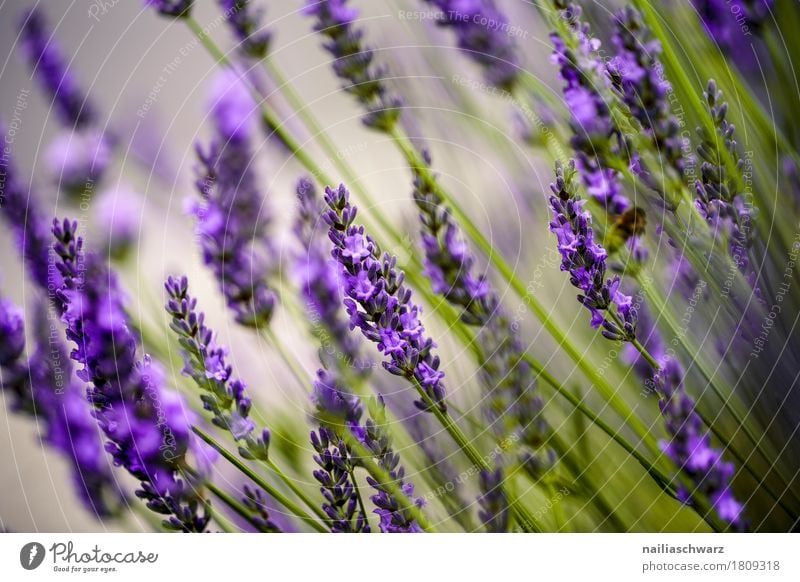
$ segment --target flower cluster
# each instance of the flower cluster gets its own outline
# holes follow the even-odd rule
[[[581,20],[581,8],[572,2],[555,2],[564,31],[550,33],[555,50],[550,60],[559,67],[561,77],[565,83],[563,91],[565,102],[571,114],[572,139],[571,143],[576,153],[578,166],[588,194],[602,205],[610,214],[620,215],[632,205],[629,199],[622,193],[619,172],[609,166],[609,158],[626,152],[621,133],[614,123],[608,103],[602,91],[610,82],[599,54],[600,41],[592,36],[588,24]]]
[[[713,136],[704,128],[698,128],[701,141],[696,151],[703,161],[701,165],[701,178],[694,183],[697,197],[694,203],[711,228],[713,234],[727,238],[731,257],[753,288],[757,286],[755,270],[750,266],[748,251],[752,245],[755,235],[756,210],[740,190],[738,176],[745,163],[739,155],[735,134],[735,126],[727,120],[728,103],[722,101],[722,92],[718,90],[715,82],[710,79],[704,96],[717,133]],[[726,153],[736,162],[736,169],[731,173],[723,161]]]
[[[190,16],[191,10],[194,0],[144,0],[145,5],[151,6],[158,11],[161,15],[177,18],[186,18]]]
[[[130,328],[115,275],[96,255],[84,253],[82,239],[76,237],[77,223],[55,220],[53,228],[58,267],[64,282],[58,293],[63,307],[62,320],[67,325],[67,338],[76,345],[70,356],[83,367],[77,373],[80,378],[91,385],[87,393],[97,421],[107,438],[106,449],[112,456],[115,464],[123,467],[142,483],[136,494],[155,512],[171,516],[163,525],[182,531],[203,531],[210,519],[203,500],[189,483],[179,477],[188,462],[187,456],[191,451],[191,418],[180,395],[165,388],[163,374],[149,356],[136,360],[137,342]]]
[[[743,507],[734,497],[730,489],[730,482],[735,470],[733,464],[723,461],[721,452],[711,447],[709,434],[703,430],[701,420],[695,411],[695,402],[686,394],[683,384],[684,373],[679,364],[672,357],[660,361],[661,369],[655,374],[654,383],[661,399],[659,404],[671,440],[662,443],[663,450],[681,469],[690,478],[692,490],[681,486],[678,492],[680,500],[690,504],[694,498],[701,497],[709,500],[713,508],[721,519],[738,529],[745,527],[742,518]]]
[[[314,471],[314,476],[321,486],[321,491],[325,499],[323,509],[331,521],[331,531],[341,533],[370,532],[370,527],[362,505],[361,506],[353,472],[357,462],[346,443],[344,435],[353,426],[360,426],[362,411],[358,398],[346,392],[340,388],[333,375],[321,369],[314,384],[313,398],[316,406],[315,417],[319,424],[319,430],[311,432],[311,442],[316,454],[314,459],[320,469]]]
[[[255,515],[250,518],[250,522],[254,524],[260,533],[280,533],[282,530],[270,517],[269,511],[266,498],[263,492],[259,489],[245,485],[243,488],[244,495],[243,500],[244,505]]]
[[[553,193],[549,200],[553,215],[549,228],[556,236],[562,260],[561,270],[569,272],[571,283],[583,293],[577,298],[592,314],[591,324],[593,328],[603,327],[603,335],[609,339],[629,341],[635,339],[637,315],[631,297],[621,292],[619,276],[605,279],[608,252],[600,245],[595,243],[590,214],[583,209],[584,203],[577,194],[574,182],[575,166],[571,161],[566,169],[558,162],[556,166],[556,182],[550,185]],[[616,321],[611,321],[603,314],[610,311],[612,306],[616,308]]]
[[[747,68],[758,66],[752,54],[752,42],[746,42],[743,37],[747,36],[758,35],[767,23],[767,19],[774,8],[775,0],[691,0],[708,34],[717,45],[740,66]]]
[[[662,44],[652,38],[649,30],[644,24],[638,11],[629,5],[616,18],[614,35],[612,41],[615,48],[615,57],[609,64],[608,70],[614,86],[632,114],[639,122],[663,160],[680,176],[684,174],[686,163],[683,155],[679,121],[670,112],[669,92],[670,84],[664,77],[664,71],[659,59]]]
[[[492,533],[500,533],[507,532],[509,528],[509,504],[507,496],[502,486],[503,480],[503,473],[499,470],[492,471],[482,471],[479,475],[480,487],[483,492],[478,501],[480,506],[479,516],[488,531]]]
[[[361,356],[358,337],[350,330],[348,321],[341,309],[342,299],[343,273],[341,265],[331,258],[320,232],[328,231],[322,219],[325,207],[311,182],[304,178],[299,181],[296,188],[299,205],[294,227],[294,233],[302,249],[295,261],[293,273],[296,280],[315,334],[321,342],[320,359],[326,367],[348,368],[348,372],[357,375],[367,374],[369,363]]]
[[[267,231],[269,216],[264,212],[262,191],[254,166],[254,155],[251,149],[251,134],[253,127],[255,105],[242,79],[235,72],[227,71],[216,80],[212,107],[215,135],[208,149],[197,148],[201,169],[201,175],[196,184],[203,200],[191,207],[197,219],[204,262],[210,267],[226,299],[228,306],[242,325],[257,327],[270,322],[277,300],[276,294],[266,282],[271,269],[269,262],[272,250]]]
[[[369,127],[386,131],[393,127],[399,117],[401,103],[398,98],[388,94],[383,80],[384,70],[373,66],[373,51],[364,46],[362,40],[363,32],[353,27],[353,23],[358,16],[357,10],[347,5],[347,0],[309,0],[304,12],[316,18],[315,30],[329,39],[324,46],[336,60],[333,66],[336,75],[348,83],[343,88],[356,97],[369,111],[362,121]]]
[[[382,364],[390,373],[407,378],[420,388],[425,396],[414,403],[422,410],[428,410],[433,406],[446,411],[445,399],[444,373],[439,370],[440,359],[433,354],[434,342],[425,336],[425,329],[419,319],[421,308],[411,301],[412,292],[403,285],[404,274],[396,269],[396,258],[386,253],[382,254],[377,242],[365,233],[363,226],[353,225],[358,210],[349,203],[349,193],[343,184],[338,189],[326,188],[325,201],[329,209],[324,215],[334,247],[332,255],[345,269],[345,305],[350,316],[351,328],[359,328],[367,339],[376,343],[381,352],[389,359]]]
[[[263,28],[262,21],[264,14],[264,8],[253,6],[251,0],[219,0],[220,6],[223,10],[229,24],[240,43],[240,48],[245,54],[254,58],[260,59],[265,57],[269,49],[271,38],[271,33]]]
[[[20,22],[21,46],[29,63],[43,87],[49,94],[63,124],[68,127],[83,128],[96,121],[95,111],[87,96],[79,87],[72,73],[68,68],[61,48],[54,39],[46,22],[42,9],[37,6],[25,12]]]
[[[512,90],[518,78],[519,73],[518,58],[515,45],[510,34],[511,30],[506,17],[496,6],[494,0],[424,0],[440,9],[441,14],[438,24],[452,29],[457,37],[459,48],[483,68],[487,82],[508,91]]]
[[[72,371],[66,351],[60,342],[51,337],[46,305],[37,305],[37,320],[34,326],[36,345],[35,353],[24,362],[25,332],[22,311],[8,300],[0,299],[0,388],[13,394],[12,409],[35,417],[43,428],[43,440],[69,462],[75,489],[87,509],[97,517],[108,517],[120,504],[120,493],[111,474],[96,426],[82,392],[83,385],[72,376]]]
[[[232,369],[226,360],[228,349],[216,343],[214,332],[205,325],[205,314],[197,311],[197,300],[188,294],[188,280],[186,276],[179,278],[169,277],[165,283],[168,299],[165,308],[172,319],[170,326],[177,335],[184,350],[185,360],[184,374],[192,378],[198,386],[208,393],[201,396],[204,408],[213,414],[213,423],[231,434],[236,441],[244,441],[244,445],[238,449],[244,458],[268,460],[270,437],[269,429],[264,429],[260,436],[254,436],[255,424],[250,418],[251,400],[246,394],[246,386],[241,380],[233,378]]]

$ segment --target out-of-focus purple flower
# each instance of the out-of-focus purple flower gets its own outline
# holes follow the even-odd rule
[[[742,68],[749,69],[756,67],[757,63],[752,51],[752,43],[747,39],[760,35],[775,4],[775,0],[691,0],[702,22],[707,33],[726,55]]]
[[[488,83],[509,91],[513,89],[519,73],[518,58],[512,36],[516,29],[510,26],[506,17],[496,6],[494,0],[424,0],[441,10],[437,23],[441,26],[452,28],[457,38],[459,48],[483,68],[485,77]]]
[[[565,85],[563,90],[565,101],[571,114],[572,139],[571,144],[576,153],[577,164],[588,193],[611,214],[620,215],[632,204],[623,193],[619,181],[619,172],[610,167],[608,159],[628,150],[622,146],[622,135],[614,123],[606,100],[601,91],[611,88],[604,61],[599,56],[600,41],[592,36],[588,24],[581,20],[581,8],[572,2],[557,2],[556,6],[564,29],[561,33],[555,31],[550,35],[555,49],[550,61],[558,66]]]
[[[90,193],[94,191],[98,182],[111,162],[112,156],[112,149],[102,133],[91,129],[80,131],[65,130],[58,134],[48,146],[46,152],[46,160],[48,168],[56,183],[71,198],[76,199],[86,192]]]
[[[142,483],[136,494],[155,512],[170,516],[163,525],[180,531],[203,531],[210,519],[205,502],[181,476],[190,453],[203,454],[201,449],[195,450],[190,427],[192,417],[179,393],[165,389],[163,374],[158,365],[147,355],[137,360],[137,341],[130,328],[123,303],[123,296],[115,275],[97,255],[84,253],[82,240],[76,236],[77,223],[56,220],[53,225],[54,251],[58,257],[57,266],[63,278],[62,288],[58,292],[63,309],[62,320],[67,326],[67,338],[76,345],[70,356],[83,367],[76,374],[91,385],[86,395],[94,407],[95,418],[108,439],[106,449],[112,456],[115,464],[122,466]]]
[[[262,191],[255,169],[250,137],[255,106],[241,79],[227,72],[215,84],[211,115],[214,124],[215,134],[207,150],[197,149],[202,173],[196,184],[203,200],[191,207],[198,221],[197,228],[205,264],[210,267],[220,286],[229,308],[233,311],[239,323],[253,327],[267,324],[270,320],[277,302],[276,295],[267,282],[271,269],[270,258],[274,253],[268,236],[269,216],[264,209]]]
[[[190,16],[192,6],[194,0],[144,0],[144,5],[154,7],[161,15],[179,18],[185,18]]]
[[[17,173],[10,151],[6,147],[0,153],[0,214],[5,217],[10,230],[14,235],[27,271],[36,284],[52,298],[61,284],[61,275],[49,261],[52,238],[49,224],[40,208],[34,195],[24,186]]]
[[[12,408],[35,417],[42,430],[42,439],[69,462],[76,491],[87,509],[97,517],[107,517],[119,506],[121,494],[111,474],[97,427],[83,394],[83,384],[73,377],[69,359],[63,344],[52,337],[48,307],[42,303],[36,306],[37,320],[33,330],[37,349],[27,361],[23,361],[24,329],[22,312],[9,301],[0,298],[0,387],[13,395]]]
[[[744,529],[743,507],[734,497],[730,488],[730,481],[735,471],[734,465],[723,460],[722,453],[711,446],[710,437],[703,429],[701,420],[695,411],[695,402],[686,394],[683,384],[684,373],[677,361],[671,358],[660,361],[660,370],[655,374],[654,382],[660,397],[660,408],[671,439],[662,442],[662,449],[680,468],[690,481],[691,490],[683,486],[679,487],[678,496],[683,502],[690,503],[696,498],[707,499],[719,517],[736,529]]]
[[[488,531],[492,533],[503,533],[508,531],[509,525],[509,505],[508,498],[502,486],[504,478],[502,470],[498,469],[491,472],[483,470],[479,475],[481,494],[478,500],[480,507],[479,516]]]
[[[253,6],[252,0],[219,0],[219,4],[230,26],[240,43],[239,48],[247,55],[259,59],[264,58],[268,51],[271,39],[271,33],[262,26],[264,11],[263,7]]]
[[[388,94],[383,80],[384,69],[373,66],[373,52],[362,44],[363,31],[353,27],[353,22],[358,18],[358,11],[347,4],[347,0],[308,0],[304,13],[316,18],[315,30],[329,39],[325,46],[335,59],[333,66],[335,74],[348,83],[342,88],[355,96],[369,111],[362,121],[369,127],[385,131],[391,130],[399,117],[401,102],[397,97]]]
[[[358,210],[349,203],[349,193],[343,184],[337,189],[326,188],[325,201],[329,209],[323,216],[329,227],[329,236],[334,246],[332,255],[345,268],[345,305],[350,316],[351,329],[358,327],[366,338],[375,343],[388,360],[383,362],[384,367],[391,373],[405,378],[421,388],[427,398],[414,402],[422,410],[429,410],[431,406],[438,406],[441,411],[446,410],[445,398],[444,373],[439,370],[440,360],[433,354],[434,342],[425,336],[425,330],[419,319],[422,309],[411,301],[412,291],[403,286],[404,274],[396,269],[396,258],[387,253],[383,254],[375,240],[365,234],[364,228],[353,225]],[[370,290],[365,292],[365,282]]]
[[[205,325],[205,314],[196,312],[197,301],[188,294],[188,279],[169,277],[164,285],[169,298],[164,308],[172,318],[170,326],[178,335],[184,350],[185,361],[184,374],[192,378],[200,388],[209,392],[201,397],[205,409],[213,414],[213,423],[231,434],[235,440],[245,442],[238,450],[242,456],[249,459],[268,460],[270,434],[268,429],[264,429],[259,436],[254,436],[256,427],[249,414],[253,402],[246,394],[246,385],[240,380],[233,377],[232,368],[227,362],[228,349],[216,343],[214,332]]]
[[[722,101],[722,92],[718,90],[715,82],[710,79],[704,96],[718,134],[713,136],[704,128],[699,128],[701,142],[697,149],[699,157],[703,160],[701,167],[701,179],[695,182],[696,195],[695,205],[708,223],[714,236],[728,243],[730,255],[738,268],[759,296],[757,274],[751,264],[748,253],[756,234],[757,209],[739,187],[741,181],[727,169],[723,161],[725,152],[737,163],[735,174],[745,165],[739,154],[735,134],[735,126],[726,119],[728,104]]]
[[[255,489],[245,485],[243,488],[243,502],[246,507],[257,515],[251,517],[250,522],[255,524],[259,532],[266,533],[279,533],[283,530],[270,518],[269,510],[267,504],[267,499],[263,492],[259,489]]]
[[[81,128],[89,125],[95,121],[95,110],[87,98],[86,94],[81,91],[72,73],[68,68],[66,59],[51,30],[48,26],[42,9],[37,6],[26,11],[20,20],[21,34],[21,45],[29,64],[34,71],[42,86],[49,94],[63,124],[69,127]]]
[[[683,176],[685,167],[679,121],[670,112],[669,92],[671,88],[664,76],[663,68],[659,60],[661,44],[652,38],[650,31],[644,24],[638,11],[629,5],[616,17],[613,44],[617,54],[607,67],[613,83],[621,95],[623,100],[648,136],[663,160],[672,167],[679,176]]]
[[[137,242],[141,227],[143,207],[140,195],[129,186],[124,184],[115,188],[107,190],[99,194],[95,209],[94,219],[98,229],[101,245],[107,255],[117,260],[125,258]]]
[[[566,169],[560,163],[556,163],[556,182],[550,185],[554,195],[550,197],[550,205],[554,216],[549,228],[556,236],[562,260],[561,270],[569,272],[571,283],[583,293],[577,298],[592,314],[591,324],[593,328],[603,327],[603,335],[609,339],[629,341],[636,337],[636,313],[631,297],[622,293],[618,275],[609,280],[605,278],[608,253],[602,246],[595,243],[590,214],[582,208],[584,203],[577,194],[574,182],[575,166],[572,161]],[[622,327],[604,315],[613,307],[621,321]]]
[[[321,234],[327,232],[327,225],[322,218],[325,208],[312,183],[304,178],[299,181],[296,190],[299,203],[297,216],[294,226],[294,233],[302,249],[296,258],[293,267],[293,275],[300,289],[313,330],[321,343],[320,358],[326,367],[335,367],[358,376],[368,373],[370,363],[361,355],[359,338],[349,328],[349,322],[343,315],[341,308],[344,273],[340,264],[331,258]]]

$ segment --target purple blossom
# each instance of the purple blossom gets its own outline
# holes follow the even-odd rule
[[[344,273],[340,264],[331,258],[321,234],[327,231],[327,226],[322,219],[325,207],[310,181],[302,178],[296,188],[299,203],[297,216],[294,226],[294,233],[302,249],[295,259],[293,274],[298,286],[314,331],[321,343],[320,358],[325,366],[341,369],[345,366],[357,374],[365,374],[371,364],[360,354],[359,339],[349,328],[349,323],[342,313],[342,289],[344,282]],[[368,279],[362,279],[368,287],[373,288]]]
[[[753,55],[751,42],[746,41],[748,36],[759,36],[766,25],[771,12],[774,8],[775,0],[691,0],[705,28],[707,33],[725,54],[741,67],[749,70],[757,67],[757,62]]]
[[[424,335],[424,328],[416,321],[420,310],[411,300],[412,292],[403,285],[404,274],[396,269],[396,258],[386,253],[382,255],[379,245],[361,227],[352,225],[358,210],[349,203],[349,193],[343,184],[336,190],[327,187],[325,201],[329,209],[323,216],[329,227],[329,236],[334,246],[332,255],[345,269],[345,305],[350,316],[350,329],[359,328],[364,336],[375,343],[388,359],[382,363],[388,371],[421,386],[430,404],[424,399],[414,402],[421,410],[428,410],[432,404],[446,411],[443,373],[439,371],[440,359],[433,354],[435,343]],[[358,299],[359,277],[367,277],[375,290],[368,299]],[[402,322],[411,322],[412,328],[406,328]]]
[[[106,138],[101,132],[91,129],[86,129],[81,131],[65,130],[58,134],[48,146],[46,152],[46,162],[49,170],[59,188],[74,200],[78,200],[81,195],[93,192],[112,160],[112,149]]]
[[[626,152],[621,133],[612,119],[605,93],[611,87],[605,66],[599,54],[600,41],[592,36],[588,24],[581,20],[581,8],[572,2],[564,2],[560,9],[560,22],[564,22],[564,31],[550,34],[555,50],[550,60],[559,67],[560,74],[565,84],[563,91],[566,103],[571,114],[572,139],[571,144],[576,154],[577,164],[588,193],[610,213],[618,216],[630,207],[631,203],[621,191],[619,172],[610,167],[610,159]]]
[[[220,96],[212,101],[211,117],[214,123],[215,135],[206,151],[197,148],[202,174],[196,184],[203,200],[191,207],[197,219],[204,264],[210,267],[220,286],[228,306],[242,325],[253,327],[268,324],[278,299],[267,281],[271,271],[270,257],[274,254],[268,235],[269,217],[264,211],[261,187],[253,165],[254,161],[250,136],[255,106],[241,79],[227,73],[215,83],[215,93]],[[223,91],[226,79],[232,83]]]
[[[424,0],[442,10],[437,23],[454,31],[460,49],[483,68],[487,82],[509,91],[513,89],[519,74],[518,58],[512,36],[514,29],[510,26],[506,17],[496,6],[494,0]]]
[[[550,198],[550,205],[554,216],[549,228],[556,236],[562,260],[561,270],[569,272],[571,283],[583,293],[577,298],[592,314],[591,324],[593,328],[603,327],[603,335],[609,339],[630,341],[636,337],[636,311],[633,306],[631,297],[621,292],[619,277],[605,278],[608,253],[602,246],[594,242],[594,235],[591,223],[591,215],[583,209],[584,203],[576,193],[574,181],[575,165],[573,161],[566,169],[558,162],[556,166],[556,182],[550,186],[553,194]],[[621,319],[622,327],[603,314],[616,307],[616,314]]]
[[[190,16],[192,6],[194,0],[144,0],[144,5],[154,7],[161,15],[179,18],[186,18]]]
[[[92,124],[96,118],[95,109],[81,90],[67,64],[67,60],[47,23],[42,9],[37,6],[26,11],[20,21],[22,49],[29,64],[35,73],[41,85],[50,96],[52,102],[64,125],[69,127],[82,128]]]
[[[503,533],[509,530],[509,502],[506,494],[502,486],[503,482],[503,471],[497,468],[494,472],[483,471],[479,474],[481,494],[478,500],[480,507],[479,516],[489,533]]]
[[[679,498],[686,504],[697,498],[707,499],[720,518],[736,529],[743,529],[745,525],[742,514],[743,506],[734,498],[730,488],[730,481],[735,471],[733,464],[722,460],[722,453],[711,446],[710,437],[702,428],[702,421],[695,411],[695,404],[685,391],[683,384],[684,373],[677,361],[671,358],[665,358],[660,363],[660,370],[655,374],[654,382],[660,397],[660,408],[671,440],[661,442],[662,449],[680,468],[690,481],[692,489],[681,486],[678,491]]]
[[[165,283],[168,299],[165,308],[172,319],[170,326],[178,336],[184,351],[185,363],[184,374],[192,378],[199,387],[209,393],[201,397],[205,409],[213,414],[212,423],[229,432],[236,441],[244,441],[238,452],[247,459],[267,460],[270,440],[269,429],[264,429],[258,437],[254,435],[256,426],[250,417],[252,402],[246,393],[246,384],[233,376],[232,368],[227,362],[228,349],[216,343],[214,332],[205,325],[205,314],[197,311],[197,300],[188,294],[188,279],[169,277]]]
[[[373,66],[373,51],[364,46],[362,41],[363,31],[352,27],[358,16],[357,10],[348,6],[347,0],[308,0],[304,13],[317,19],[313,29],[329,39],[324,47],[336,59],[333,65],[335,74],[347,83],[343,88],[354,96],[369,110],[363,121],[368,127],[388,131],[394,126],[400,114],[401,100],[387,93],[383,79],[385,71],[381,68]]]
[[[100,242],[105,252],[108,256],[118,260],[125,258],[137,243],[142,223],[143,206],[140,195],[129,186],[123,184],[115,188],[107,190],[99,194],[95,209],[95,214],[94,218],[100,234]]]
[[[264,28],[262,22],[264,11],[263,7],[253,6],[252,0],[219,0],[219,5],[224,12],[230,26],[240,43],[239,48],[247,55],[259,59],[264,58],[268,51],[271,39],[271,33]]]
[[[91,385],[86,394],[94,409],[94,416],[107,438],[106,448],[117,466],[122,466],[142,483],[136,494],[155,512],[171,516],[163,525],[180,531],[203,531],[209,520],[205,502],[181,476],[191,453],[202,459],[203,451],[193,443],[190,427],[192,419],[180,394],[165,388],[163,374],[158,365],[147,355],[137,360],[137,341],[130,328],[116,276],[95,254],[84,254],[82,239],[76,237],[77,223],[55,221],[53,227],[57,264],[64,281],[58,294],[62,308],[61,318],[67,327],[67,338],[76,344],[70,357],[83,366],[76,375]]]
[[[27,361],[23,361],[25,338],[22,311],[7,300],[0,299],[0,387],[13,395],[12,406],[14,410],[34,416],[41,428],[43,440],[69,462],[74,486],[86,508],[95,516],[108,517],[120,504],[121,494],[111,474],[95,422],[82,392],[83,384],[73,377],[68,357],[63,345],[52,337],[46,304],[37,304],[37,319],[34,329],[36,344],[35,352]]]
[[[608,68],[613,83],[621,95],[623,100],[652,142],[657,151],[679,176],[684,176],[685,164],[680,135],[680,125],[676,117],[670,113],[669,94],[672,88],[664,76],[663,68],[659,60],[661,44],[652,38],[651,33],[643,23],[641,16],[633,7],[628,6],[616,17],[613,41],[616,53]]]

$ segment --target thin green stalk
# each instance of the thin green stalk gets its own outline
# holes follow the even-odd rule
[[[301,508],[244,463],[235,455],[220,444],[212,437],[196,426],[192,426],[193,432],[218,452],[229,462],[236,468],[272,497],[292,514],[304,522],[317,531],[323,533],[328,531],[325,527],[308,514]]]

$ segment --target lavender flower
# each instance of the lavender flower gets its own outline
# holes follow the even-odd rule
[[[265,494],[259,489],[254,489],[245,484],[243,490],[244,494],[243,501],[244,505],[256,515],[249,520],[255,524],[259,532],[266,533],[281,533],[281,529],[270,517]]]
[[[480,511],[479,516],[488,531],[492,533],[503,533],[508,531],[509,525],[509,504],[507,496],[502,486],[503,480],[502,470],[498,469],[492,472],[482,471],[479,476],[482,494],[479,498]]]
[[[681,178],[685,170],[685,160],[683,155],[679,121],[670,112],[669,94],[671,87],[664,77],[663,67],[659,61],[661,46],[657,40],[652,39],[649,29],[643,24],[641,16],[637,10],[628,6],[616,17],[613,43],[617,53],[608,68],[612,82],[632,114],[637,119],[657,150]]]
[[[595,242],[591,222],[591,215],[583,209],[584,203],[577,194],[573,179],[576,172],[574,161],[565,169],[560,163],[556,163],[556,182],[550,186],[553,194],[550,198],[550,204],[553,214],[549,229],[556,234],[559,251],[562,257],[561,270],[569,272],[571,283],[583,293],[577,298],[592,314],[591,324],[593,328],[603,327],[602,335],[613,340],[632,341],[636,336],[636,314],[631,297],[620,292],[620,280],[618,276],[605,280],[607,251]],[[621,326],[615,321],[611,321],[603,315],[614,307],[620,320]]]
[[[87,509],[96,517],[108,517],[120,504],[121,494],[110,472],[96,426],[82,393],[82,383],[73,378],[67,354],[61,343],[51,337],[46,305],[38,305],[35,329],[36,351],[25,363],[22,358],[25,344],[23,312],[7,300],[0,299],[0,387],[11,392],[14,398],[12,405],[14,410],[34,416],[41,427],[43,440],[69,462],[75,488]]]
[[[72,73],[67,66],[65,57],[47,24],[42,10],[37,6],[25,12],[20,20],[21,34],[21,45],[29,64],[36,74],[42,86],[49,94],[63,124],[70,127],[83,128],[93,123],[96,117],[94,108],[86,96],[80,89]]]
[[[48,259],[52,240],[49,224],[39,206],[35,195],[22,185],[8,147],[0,151],[0,208],[15,239],[28,272],[36,284],[55,300],[55,293],[61,284],[61,276]]]
[[[610,167],[610,159],[628,151],[621,134],[613,121],[607,102],[602,93],[609,83],[604,64],[598,54],[600,41],[592,37],[588,25],[580,19],[582,9],[572,2],[555,2],[565,28],[563,33],[552,32],[551,37],[555,50],[550,61],[559,66],[561,77],[566,83],[563,91],[565,100],[572,117],[571,122],[573,133],[571,144],[576,152],[577,164],[588,193],[610,213],[617,215],[624,213],[632,204],[622,192],[618,172]]]
[[[722,101],[722,92],[717,90],[716,83],[710,79],[705,95],[710,114],[716,128],[717,135],[713,136],[704,128],[697,128],[702,141],[697,149],[699,156],[703,161],[701,165],[701,179],[695,182],[696,197],[695,204],[702,216],[706,219],[713,233],[727,239],[730,254],[740,271],[760,296],[757,286],[757,274],[750,264],[748,253],[754,239],[757,210],[749,201],[746,194],[739,189],[738,173],[745,164],[738,153],[738,145],[735,139],[735,126],[727,121],[727,103]],[[735,172],[729,172],[723,161],[724,152],[730,155],[736,162]]]
[[[311,434],[311,442],[316,452],[314,459],[320,468],[314,472],[314,478],[322,485],[320,489],[326,501],[322,508],[330,519],[332,532],[344,533],[369,532],[370,528],[362,506],[360,508],[359,497],[355,483],[354,468],[357,463],[345,441],[345,436],[352,426],[358,426],[363,413],[358,398],[344,391],[339,385],[333,375],[322,369],[318,371],[318,379],[314,384],[313,399],[315,403],[315,416],[320,428]]]
[[[119,187],[102,192],[98,197],[95,209],[95,219],[100,235],[100,242],[107,256],[119,260],[124,259],[134,247],[138,240],[143,211],[141,198],[137,192],[127,185],[120,185]]]
[[[672,358],[666,358],[660,362],[661,367],[655,376],[654,382],[661,399],[659,405],[671,438],[662,442],[662,449],[681,469],[688,477],[692,485],[691,491],[681,485],[678,491],[679,499],[685,503],[691,503],[693,499],[700,497],[708,500],[719,517],[736,529],[744,529],[743,506],[734,498],[730,488],[730,482],[735,470],[733,464],[723,461],[722,453],[711,447],[709,433],[703,432],[701,420],[695,411],[695,402],[686,394],[683,384],[684,373],[679,364]]]
[[[92,193],[111,162],[112,150],[106,138],[101,132],[91,129],[80,131],[62,131],[49,145],[46,152],[46,160],[48,168],[56,183],[70,198],[77,201],[81,195]]]
[[[445,388],[443,383],[444,373],[439,370],[440,360],[433,354],[434,342],[425,336],[425,329],[419,319],[422,309],[411,301],[412,291],[403,286],[404,274],[396,270],[396,257],[382,253],[378,244],[359,227],[353,225],[358,209],[349,203],[349,193],[343,184],[336,190],[326,188],[325,201],[329,208],[323,217],[330,227],[329,236],[334,245],[332,255],[345,268],[345,305],[350,316],[351,329],[358,327],[366,338],[376,343],[379,349],[388,359],[382,365],[392,374],[404,377],[419,387],[426,397],[414,403],[422,410],[429,410],[433,405],[445,412]]]
[[[180,475],[188,465],[187,456],[194,452],[190,428],[191,418],[179,393],[165,389],[163,373],[148,355],[137,361],[137,341],[130,329],[115,275],[96,255],[83,253],[83,240],[76,237],[77,223],[55,221],[53,227],[58,267],[64,282],[58,293],[63,310],[61,319],[67,326],[67,337],[76,344],[70,356],[83,366],[77,375],[91,386],[86,394],[95,410],[95,418],[108,439],[106,446],[116,465],[122,466],[142,483],[136,494],[155,512],[171,517],[164,522],[165,527],[188,532],[203,531],[209,520],[206,503]]]
[[[493,0],[424,0],[441,10],[440,16],[437,22],[440,26],[452,28],[457,38],[459,48],[482,67],[487,82],[508,91],[512,90],[518,78],[519,71],[518,58],[512,36],[514,29],[509,24],[504,14],[498,10]]]
[[[319,235],[321,229],[327,226],[322,220],[325,207],[310,180],[300,179],[296,189],[299,202],[298,213],[294,226],[294,234],[304,251],[296,257],[293,271],[315,333],[322,344],[319,357],[325,366],[341,369],[345,366],[357,375],[366,375],[370,365],[360,354],[359,340],[349,328],[349,322],[341,313],[342,293],[344,275],[341,265],[331,258]]]
[[[190,16],[193,0],[144,0],[144,4],[147,6],[151,6],[157,10],[161,15],[179,18],[187,18]]]
[[[774,8],[775,0],[692,0],[693,5],[703,23],[707,33],[720,48],[740,66],[749,69],[758,65],[752,54],[751,42],[745,42],[745,36],[759,35],[765,26],[769,15]]]
[[[400,114],[401,101],[396,97],[389,95],[383,82],[384,70],[372,65],[373,52],[362,44],[363,31],[353,28],[353,23],[358,17],[357,10],[348,6],[346,0],[308,0],[304,13],[316,17],[315,31],[319,32],[329,39],[325,47],[336,60],[333,66],[335,74],[348,83],[343,88],[357,98],[367,108],[368,114],[362,119],[366,126],[388,132],[395,124]]]
[[[234,73],[227,72],[215,82],[215,92],[218,96],[212,103],[212,117],[216,134],[207,150],[197,149],[203,176],[196,182],[203,201],[191,207],[197,218],[204,263],[210,267],[220,286],[229,308],[234,312],[237,322],[252,327],[268,324],[278,299],[267,283],[270,267],[268,259],[273,253],[267,233],[270,218],[263,211],[261,190],[253,165],[253,155],[250,142],[255,104],[247,91],[241,78]]]
[[[246,386],[242,381],[233,378],[231,366],[226,361],[228,350],[216,343],[213,331],[205,325],[205,314],[196,310],[197,301],[188,294],[188,279],[169,277],[164,285],[169,298],[164,308],[172,319],[170,326],[177,335],[184,350],[185,360],[184,374],[192,378],[199,387],[209,393],[201,397],[205,409],[213,413],[213,423],[231,434],[236,441],[243,441],[244,445],[239,448],[240,455],[248,459],[267,460],[270,440],[269,429],[264,429],[259,437],[254,436],[255,426],[249,415],[253,401],[246,395]]]
[[[220,5],[232,30],[240,42],[239,48],[247,55],[259,59],[264,58],[268,51],[271,39],[271,33],[263,28],[262,21],[264,14],[263,8],[253,6],[251,0],[219,0]]]

